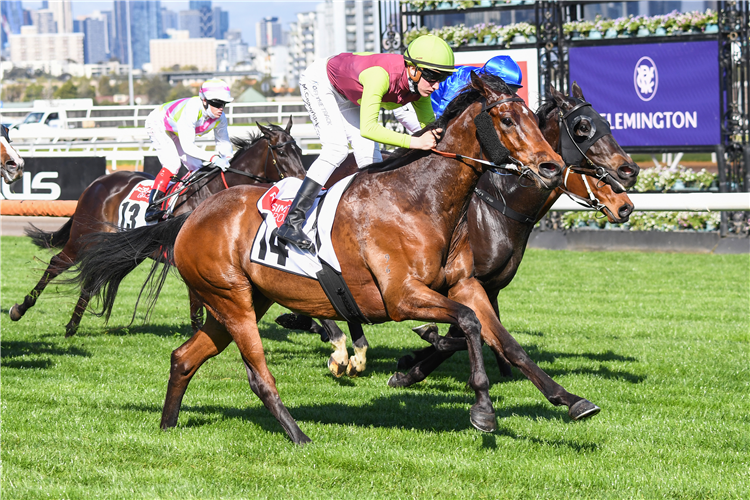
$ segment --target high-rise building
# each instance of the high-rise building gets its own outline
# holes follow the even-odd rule
[[[54,14],[50,9],[39,9],[31,12],[32,22],[36,28],[38,34],[50,34],[58,32],[57,25]]]
[[[290,24],[289,57],[291,78],[288,85],[293,88],[297,86],[300,73],[310,65],[315,60],[315,25],[317,16],[315,12],[297,13],[297,21]]]
[[[282,36],[282,29],[281,25],[278,21],[278,17],[267,17],[256,24],[256,41],[257,47],[262,48],[279,45],[283,43]]]
[[[217,43],[217,58],[219,71],[230,71],[234,69],[236,65],[249,61],[248,46],[242,39],[240,30],[228,30],[223,41]]]
[[[150,41],[152,56],[151,64],[153,71],[157,72],[174,67],[186,67],[195,66],[201,71],[215,71],[217,67],[216,54],[216,40],[208,38],[176,38],[172,39],[154,39]]]
[[[317,16],[315,34],[315,44],[316,58],[322,58],[343,52],[380,52],[379,26],[380,22],[377,2],[372,0],[346,0],[345,2],[326,0],[325,3],[319,4],[316,9]]]
[[[108,62],[109,57],[107,20],[103,16],[99,20],[92,17],[87,18],[82,21],[84,38],[84,62],[87,64],[96,64]]]
[[[169,30],[176,30],[180,29],[179,24],[179,16],[177,12],[168,9],[163,6],[161,10],[162,22],[162,28],[165,34]]]
[[[73,21],[71,0],[57,0],[52,2],[47,2],[49,10],[53,12],[55,20],[57,24],[57,33],[73,33]]]
[[[225,11],[218,7],[213,8],[214,30],[214,38],[219,39],[225,39],[226,33],[229,29],[229,13]]]
[[[83,41],[84,35],[80,33],[38,33],[35,26],[23,26],[20,35],[10,35],[10,43],[11,61],[21,67],[40,62],[66,62],[71,61],[80,64],[84,64]]]
[[[8,36],[11,34],[20,34],[21,28],[24,24],[24,11],[21,0],[2,0],[0,3],[0,17],[2,20],[2,28],[0,28],[0,50],[7,47],[9,40]]]
[[[201,38],[201,19],[200,12],[196,10],[179,11],[179,30],[188,31],[189,33],[189,38]]]
[[[149,40],[161,38],[163,32],[161,19],[161,5],[159,0],[151,1],[136,0],[132,1],[124,0],[114,0],[116,39],[112,51],[112,55],[124,63],[128,63],[127,26],[128,6],[130,13],[131,40],[133,59],[133,68],[140,69],[145,64],[150,62],[150,51]]]
[[[212,7],[212,0],[189,0],[189,10],[200,10],[203,8],[210,10]]]

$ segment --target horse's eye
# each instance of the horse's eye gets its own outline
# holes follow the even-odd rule
[[[506,126],[511,126],[513,125],[513,121],[511,118],[507,117],[503,117],[501,120],[501,123]]]

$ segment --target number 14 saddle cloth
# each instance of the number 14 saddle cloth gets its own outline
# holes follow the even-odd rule
[[[322,270],[321,260],[341,274],[341,269],[331,241],[331,231],[336,210],[342,195],[356,173],[341,180],[328,190],[323,190],[314,203],[308,214],[302,231],[315,243],[316,253],[300,250],[296,246],[280,244],[276,238],[276,231],[283,221],[303,180],[295,178],[286,178],[278,182],[261,197],[257,204],[258,209],[264,217],[264,221],[259,228],[253,243],[251,253],[251,261],[283,271],[318,280],[317,274]]]

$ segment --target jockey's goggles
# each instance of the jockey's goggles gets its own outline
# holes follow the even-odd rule
[[[450,73],[441,72],[426,68],[417,68],[420,70],[422,78],[424,78],[428,83],[432,84],[445,81],[450,75]]]
[[[207,103],[212,107],[221,109],[224,108],[227,103],[223,101],[214,99],[210,100],[207,100]]]

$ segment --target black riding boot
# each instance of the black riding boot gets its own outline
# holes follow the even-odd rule
[[[149,204],[145,213],[144,218],[146,222],[150,222],[157,221],[162,218],[165,213],[165,211],[161,209],[161,203],[154,203],[154,200],[160,198],[164,197],[166,193],[158,190],[152,189],[149,196]]]
[[[302,231],[302,227],[306,219],[306,213],[312,206],[322,186],[310,178],[305,178],[291,206],[283,224],[277,229],[277,238],[282,241],[292,244],[303,250],[311,250],[315,247],[313,244]]]

